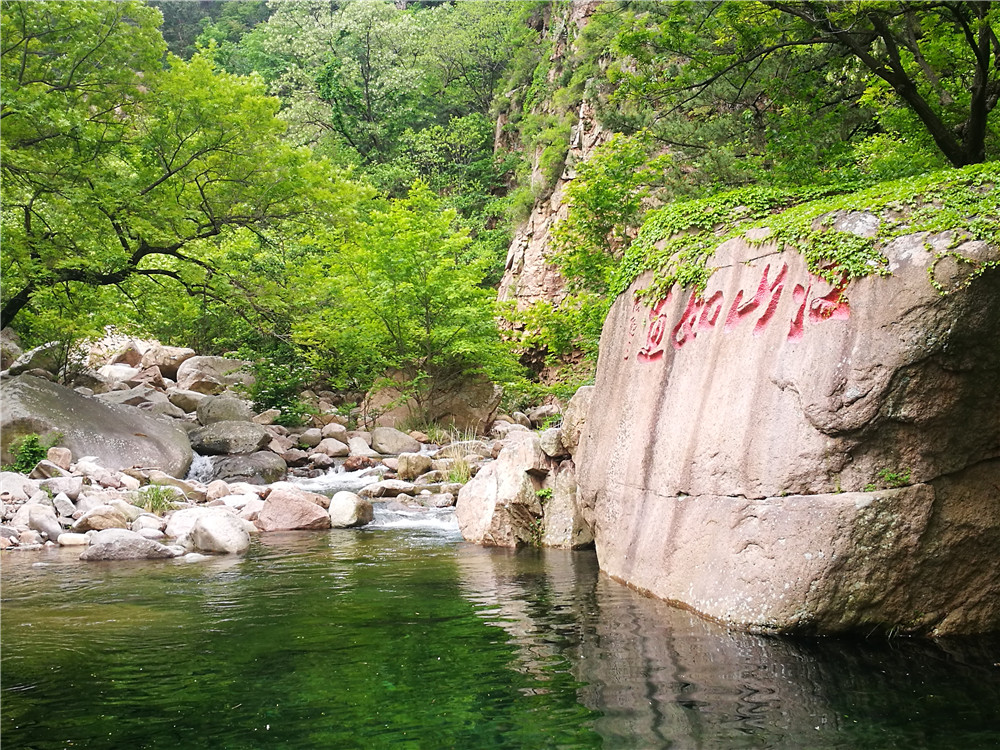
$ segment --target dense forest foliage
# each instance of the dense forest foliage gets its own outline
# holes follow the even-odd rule
[[[642,267],[657,266],[670,282],[698,283],[702,247],[687,243],[667,259],[641,250],[658,239],[743,206],[759,217],[804,201],[854,194],[886,181],[970,171],[983,205],[958,204],[956,217],[993,242],[996,228],[974,217],[989,212],[1000,138],[996,107],[1000,92],[1000,10],[988,2],[615,2],[594,4],[581,33],[568,2],[125,2],[6,2],[2,3],[2,318],[29,343],[82,340],[109,325],[212,353],[238,352],[264,364],[259,371],[304,383],[314,379],[361,392],[390,370],[401,371],[417,392],[437,373],[483,372],[522,396],[534,388],[517,361],[518,347],[535,346],[556,363],[590,355],[568,378],[588,378],[600,326],[613,294]],[[520,312],[525,334],[502,334],[495,293],[514,228],[563,176],[582,103],[611,137],[575,173],[565,195],[570,214],[555,229],[549,257],[567,279],[568,297]],[[846,251],[832,246],[816,263],[840,262]]]

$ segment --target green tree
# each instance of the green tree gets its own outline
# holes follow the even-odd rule
[[[456,212],[442,209],[440,201],[424,182],[416,182],[406,198],[391,201],[371,213],[354,238],[332,251],[312,271],[315,314],[305,316],[295,325],[295,341],[310,353],[319,369],[345,375],[363,373],[368,382],[353,382],[354,387],[365,387],[390,368],[401,372],[414,387],[418,404],[431,384],[480,372],[504,380],[515,368],[513,357],[499,334],[494,317],[494,292],[480,286],[482,270],[462,257],[469,240],[464,232],[455,232]]]
[[[746,165],[729,165],[747,181],[759,181],[762,169],[785,168],[794,181],[810,182],[826,167],[830,174],[851,161],[852,149],[844,146],[882,131],[896,140],[924,144],[956,166],[984,161],[997,147],[997,123],[994,111],[1000,91],[997,31],[998,10],[992,3],[832,2],[764,2],[746,3],[689,3],[649,4],[618,37],[617,49],[626,59],[618,69],[622,87],[616,98],[645,109],[658,137],[678,153],[690,154],[712,172],[719,146],[731,161],[742,159]]]
[[[43,295],[70,297],[87,288],[116,288],[126,293],[137,278],[174,283],[173,290],[206,293],[215,270],[207,260],[217,240],[240,227],[260,234],[280,226],[291,232],[306,227],[325,191],[335,206],[342,197],[340,183],[305,153],[282,144],[283,125],[276,117],[278,102],[264,93],[262,80],[219,73],[205,56],[196,55],[189,63],[170,56],[164,68],[158,11],[134,2],[9,2],[3,4],[2,109],[3,239],[3,320],[7,324]]]

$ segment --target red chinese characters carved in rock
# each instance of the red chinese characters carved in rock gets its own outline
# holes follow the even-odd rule
[[[672,291],[648,310],[647,338],[636,355],[639,361],[650,362],[662,358],[668,345],[678,350],[698,336],[715,329],[720,322],[724,332],[730,332],[743,325],[753,323],[752,334],[761,335],[773,321],[780,301],[787,287],[788,264],[773,267],[769,264],[765,267],[753,296],[748,298],[744,290],[739,290],[732,302],[727,305],[722,291],[717,291],[706,298],[693,291],[678,322],[671,327],[667,314],[667,307],[673,295]],[[804,334],[806,325],[833,319],[847,319],[850,314],[849,304],[844,294],[847,284],[846,277],[822,295],[813,288],[825,289],[829,283],[811,274],[807,286],[797,282],[791,289],[794,310],[787,336],[790,341],[799,341]],[[625,360],[629,357],[642,308],[637,302],[629,321]]]

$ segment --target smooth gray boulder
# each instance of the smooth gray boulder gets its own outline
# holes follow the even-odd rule
[[[192,461],[191,447],[186,433],[168,422],[157,419],[133,407],[109,404],[83,396],[70,389],[33,376],[24,375],[0,381],[0,396],[3,402],[2,427],[2,462],[7,463],[12,460],[9,449],[14,439],[27,434],[60,435],[59,444],[68,448],[77,456],[94,456],[102,466],[110,470],[118,470],[137,466],[158,468],[174,476],[185,476]]]
[[[287,465],[282,457],[269,451],[260,451],[247,455],[238,455],[215,458],[211,479],[229,482],[244,482],[254,485],[270,484],[283,479],[287,472]]]
[[[190,438],[192,447],[201,455],[251,454],[267,445],[272,440],[266,429],[249,421],[221,421],[192,432]]]
[[[20,375],[34,369],[41,369],[53,375],[57,375],[62,363],[62,345],[58,342],[49,342],[27,351],[20,355],[9,367],[9,374],[13,376]]]
[[[392,427],[376,427],[372,432],[372,449],[383,455],[397,455],[401,453],[419,453],[421,447],[419,442],[405,433]]]
[[[144,538],[140,533],[118,528],[103,530],[94,535],[91,540],[91,546],[80,555],[80,560],[89,561],[107,561],[145,559],[168,559],[176,556],[174,552],[158,542]]]
[[[253,410],[247,401],[226,395],[207,396],[198,403],[196,409],[198,421],[204,426],[225,421],[252,421],[254,416]]]

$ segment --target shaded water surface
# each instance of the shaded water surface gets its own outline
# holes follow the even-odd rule
[[[996,638],[944,643],[774,639],[735,633],[636,594],[598,574],[594,553],[490,550],[462,543],[446,515],[425,523],[385,516],[376,530],[266,534],[246,555],[195,562],[79,563],[71,550],[2,556],[2,740],[4,748],[258,748],[591,748],[967,748],[1000,746],[1000,652]]]

